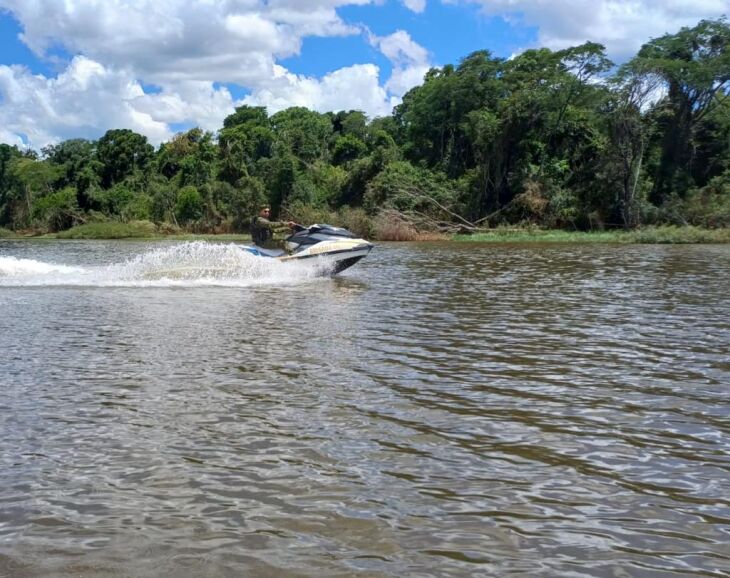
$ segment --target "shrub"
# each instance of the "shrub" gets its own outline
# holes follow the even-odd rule
[[[299,202],[295,202],[288,205],[284,208],[284,213],[293,220],[304,225],[308,225],[316,223],[325,223],[335,225],[339,220],[336,212],[326,208],[317,207]]]
[[[446,240],[450,236],[430,228],[425,230],[416,223],[409,221],[406,216],[396,211],[390,211],[386,210],[379,213],[373,220],[371,226],[372,234],[372,238],[382,241],[423,241]]]
[[[311,172],[311,176],[316,188],[316,195],[313,203],[318,206],[328,206],[333,204],[341,197],[343,189],[348,177],[348,172],[341,167],[334,166],[321,162],[317,162],[314,166]]]
[[[216,184],[213,194],[215,198],[219,198],[223,201],[222,205],[225,215],[232,219],[232,226],[234,230],[239,232],[248,230],[252,217],[258,213],[261,205],[267,202],[265,188],[261,180],[254,177],[243,177],[237,182],[235,187],[228,186],[224,183]]]
[[[186,186],[179,191],[175,207],[175,215],[179,222],[184,223],[190,223],[198,220],[203,216],[204,202],[200,192],[194,186]]]
[[[446,177],[442,174],[415,167],[406,161],[392,162],[368,183],[363,202],[365,208],[372,212],[382,207],[395,209],[401,211],[416,210],[436,218],[443,217],[443,211],[439,205],[449,208],[456,202],[457,192],[454,186],[447,181]]]
[[[145,238],[154,236],[156,232],[156,228],[154,224],[148,221],[135,221],[130,223],[112,222],[106,222],[88,223],[57,233],[56,237],[62,239],[110,239],[133,238]]]
[[[121,209],[120,214],[121,218],[126,221],[147,221],[151,220],[153,211],[153,200],[151,196],[143,193],[138,193]]]
[[[338,137],[335,143],[333,153],[333,165],[339,165],[344,164],[363,156],[367,153],[367,145],[361,140],[352,134],[348,134],[343,136]]]
[[[683,204],[683,212],[688,223],[699,226],[713,228],[730,227],[730,171],[726,171],[724,174],[711,180],[709,184],[702,188],[693,190],[689,192]]]
[[[297,173],[297,175],[290,191],[286,198],[286,203],[293,203],[312,204],[317,196],[317,190],[315,185],[308,177],[301,173]]]
[[[77,204],[76,193],[74,187],[67,187],[59,191],[39,198],[35,202],[33,209],[33,218],[41,223],[43,227],[53,232],[69,228],[74,225],[79,213],[79,208]]]
[[[382,241],[412,241],[418,239],[418,231],[409,223],[399,217],[397,213],[389,212],[383,212],[375,218],[373,227],[374,231],[374,239]]]
[[[181,230],[179,226],[168,222],[163,222],[158,226],[158,230],[159,234],[164,235],[176,235],[181,234]]]
[[[360,208],[353,208],[347,206],[340,208],[337,214],[336,223],[363,238],[373,238],[373,222],[364,209]]]
[[[154,221],[158,223],[165,222],[173,218],[177,192],[173,184],[163,177],[159,177],[150,183],[149,190],[151,198],[151,216]]]

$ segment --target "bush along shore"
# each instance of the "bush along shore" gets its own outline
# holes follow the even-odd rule
[[[319,219],[315,222],[326,222],[351,229],[359,235],[374,241],[443,241],[518,244],[568,243],[577,244],[601,243],[608,244],[690,244],[695,243],[718,244],[730,243],[730,229],[710,229],[691,226],[650,226],[629,231],[621,230],[585,232],[581,231],[547,230],[534,227],[500,227],[467,234],[446,234],[436,231],[418,230],[401,221],[385,220],[372,220],[360,215],[357,220],[348,222],[330,214],[328,219]],[[160,226],[148,221],[134,221],[129,223],[115,222],[101,222],[84,224],[56,233],[42,234],[27,232],[20,234],[0,227],[0,239],[26,239],[30,238],[87,240],[120,239],[162,239],[223,241],[251,243],[250,234],[192,232],[168,226]],[[306,221],[310,224],[316,221]]]
[[[620,242],[666,242],[724,240],[725,234],[700,231],[730,228],[730,109],[726,95],[730,73],[730,22],[720,17],[651,40],[619,68],[606,57],[604,46],[590,42],[557,51],[545,48],[527,50],[508,60],[481,49],[452,64],[429,70],[422,84],[408,91],[389,116],[371,119],[359,110],[320,113],[296,106],[270,115],[264,107],[240,106],[227,116],[215,133],[192,128],[155,148],[145,136],[128,129],[110,129],[97,140],[70,139],[33,151],[0,143],[0,228],[18,232],[32,231],[69,237],[145,237],[163,234],[247,234],[252,215],[266,202],[278,220],[332,223],[377,240],[429,239],[471,232],[471,239],[509,240],[508,228],[528,231],[513,234],[513,239],[614,239]],[[625,229],[627,234],[594,232]],[[571,231],[591,232],[584,238]]]

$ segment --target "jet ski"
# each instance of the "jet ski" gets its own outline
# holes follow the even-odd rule
[[[373,245],[367,241],[358,237],[346,229],[324,224],[314,224],[307,227],[296,225],[294,233],[285,238],[286,246],[289,252],[279,249],[267,249],[256,246],[249,246],[245,249],[255,255],[263,257],[274,258],[284,262],[315,260],[316,265],[321,268],[324,274],[335,275],[355,264],[372,250]]]

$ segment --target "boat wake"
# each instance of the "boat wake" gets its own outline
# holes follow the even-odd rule
[[[235,287],[265,285],[280,285],[297,283],[327,274],[328,264],[318,259],[305,262],[280,262],[274,259],[256,257],[240,245],[199,242],[191,242],[152,250],[119,263],[101,266],[78,266],[52,263],[6,256],[0,256],[0,287],[41,286],[159,287],[212,286],[228,286]]]

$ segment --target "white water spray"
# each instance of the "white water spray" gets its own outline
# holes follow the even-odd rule
[[[328,265],[319,260],[283,263],[273,259],[255,256],[239,245],[201,242],[191,242],[149,251],[120,263],[103,266],[71,266],[12,257],[0,256],[0,286],[50,286],[155,287],[216,286],[242,287],[260,285],[277,285],[297,283],[326,274]]]

